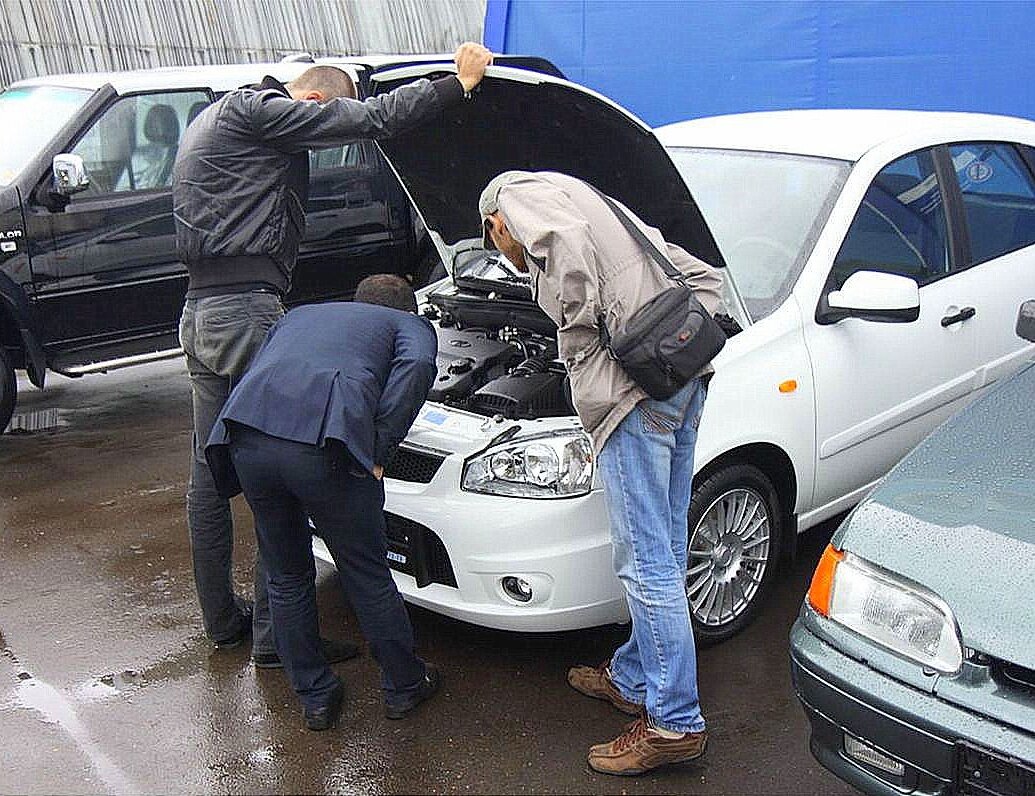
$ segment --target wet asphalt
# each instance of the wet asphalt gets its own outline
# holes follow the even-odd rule
[[[587,747],[619,734],[627,717],[568,688],[564,675],[569,665],[601,662],[628,632],[616,626],[561,634],[521,635],[486,630],[410,608],[421,653],[443,670],[443,692],[404,722],[383,719],[374,663],[369,656],[336,666],[347,685],[344,719],[337,730],[317,734],[304,730],[297,702],[282,673],[252,668],[247,648],[216,652],[204,638],[193,590],[183,501],[190,437],[187,380],[179,360],[75,380],[50,375],[45,393],[22,384],[13,431],[0,441],[0,793],[322,793],[555,793],[846,794],[854,792],[815,763],[807,749],[807,724],[791,687],[786,639],[815,563],[832,530],[830,524],[804,536],[799,559],[783,576],[760,621],[730,642],[699,652],[700,689],[711,736],[705,759],[633,779],[596,775],[584,764]],[[356,623],[343,601],[332,570],[321,568],[319,598],[323,635],[360,640]],[[244,503],[236,503],[238,586],[246,592],[255,545],[250,516]]]

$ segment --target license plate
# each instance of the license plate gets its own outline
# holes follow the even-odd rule
[[[955,777],[956,783],[955,792],[960,796],[1035,796],[1035,767],[1018,760],[990,751],[981,749],[962,742],[957,744]]]
[[[387,559],[392,562],[401,565],[405,565],[408,563],[408,559],[406,555],[395,551],[389,550],[386,555]]]

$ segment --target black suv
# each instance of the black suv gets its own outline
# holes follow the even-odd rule
[[[171,68],[116,73],[52,76],[16,82],[0,94],[0,318],[0,432],[9,424],[16,398],[15,369],[24,369],[32,383],[42,389],[48,369],[71,377],[178,355],[177,325],[187,281],[185,268],[176,258],[171,192],[171,171],[182,131],[199,112],[224,92],[271,75],[286,82],[312,65],[308,59],[283,63]],[[311,153],[311,180],[306,229],[287,305],[350,297],[363,275],[391,270],[423,284],[440,260],[398,180],[373,142],[360,141]],[[420,62],[449,61],[449,56],[319,59],[351,72],[363,92],[372,73]],[[502,56],[496,62],[559,74],[548,61]]]

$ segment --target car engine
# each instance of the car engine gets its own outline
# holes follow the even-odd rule
[[[450,285],[430,295],[422,314],[435,325],[438,336],[437,377],[428,399],[487,416],[502,415],[510,420],[575,415],[567,374],[558,358],[554,324],[530,299],[530,294],[504,295],[496,291]]]
[[[429,293],[421,314],[434,324],[438,335],[437,376],[428,400],[488,416],[500,415],[508,419],[531,419],[574,415],[570,384],[564,365],[558,359],[555,325],[533,300],[528,278],[500,265],[499,256],[470,251],[462,265],[463,275]],[[741,329],[730,316],[716,316],[730,338]]]

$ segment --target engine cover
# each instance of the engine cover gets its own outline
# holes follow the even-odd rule
[[[430,401],[456,403],[467,399],[475,389],[521,359],[523,355],[514,346],[490,338],[483,332],[476,330],[460,330],[453,328],[438,328],[437,378],[428,396]]]
[[[469,410],[481,414],[499,414],[509,419],[534,419],[544,417],[566,416],[575,414],[571,401],[570,390],[565,373],[551,370],[543,372],[528,372],[522,365],[514,373],[495,379],[476,391],[469,403]]]

